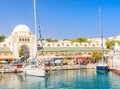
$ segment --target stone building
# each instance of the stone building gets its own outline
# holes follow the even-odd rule
[[[14,59],[18,59],[20,58],[19,51],[21,48],[24,52],[24,57],[28,58],[28,57],[32,58],[36,56],[37,51],[37,47],[36,36],[31,32],[29,27],[25,25],[21,24],[17,26],[13,29],[13,31],[9,37],[5,39],[5,41],[0,43],[1,48],[0,49],[4,47],[8,47],[11,54],[14,58]]]
[[[5,41],[0,43],[0,59],[1,57],[0,61],[2,59],[6,59],[6,60],[11,58],[11,60],[18,59],[20,59],[21,58],[19,52],[22,49],[24,53],[24,58],[32,58],[36,57],[37,53],[40,56],[42,54],[41,49],[38,49],[37,47],[37,43],[40,43],[36,41],[38,40],[37,39],[35,35],[31,32],[30,28],[26,25],[20,24],[21,25],[17,25],[13,30],[13,31],[10,36],[5,39]],[[79,54],[80,54],[84,57],[90,57],[92,52],[96,50],[101,50],[101,47],[100,38],[89,38],[89,42],[79,42],[63,41],[59,40],[58,42],[50,42],[44,41],[42,42],[44,49],[44,55],[47,56],[58,56],[67,57],[71,59],[72,59]],[[107,58],[108,54],[108,50],[105,49],[105,55]],[[106,48],[105,43],[105,38],[104,41],[104,48]],[[1,56],[5,55],[4,56],[4,57]]]

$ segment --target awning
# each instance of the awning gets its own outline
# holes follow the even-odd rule
[[[14,60],[14,57],[0,57],[0,60]]]
[[[2,64],[7,64],[8,62],[3,60],[1,61],[0,62]]]

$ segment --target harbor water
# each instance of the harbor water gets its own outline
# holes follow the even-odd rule
[[[52,71],[50,75],[46,77],[40,77],[30,76],[26,76],[22,73],[10,73],[0,74],[0,89],[120,89],[120,76],[113,73],[112,72],[104,73],[97,72],[93,69],[80,69],[78,70],[68,70]]]

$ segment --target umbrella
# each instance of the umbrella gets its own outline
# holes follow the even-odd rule
[[[7,64],[9,62],[2,60],[4,61],[0,61],[1,64]]]

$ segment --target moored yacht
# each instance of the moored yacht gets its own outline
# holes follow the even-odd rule
[[[99,12],[100,16],[99,14],[100,18],[100,33],[101,41],[102,55],[102,59],[100,64],[99,62],[96,66],[96,70],[99,71],[105,71],[105,72],[110,70],[109,66],[107,64],[104,59],[104,53],[103,40],[102,27],[102,22],[101,13],[101,9],[99,9]]]
[[[27,65],[24,69],[24,73],[27,75],[38,76],[43,77],[47,75],[48,74],[48,70],[47,72],[44,61],[44,56],[42,42],[41,36],[40,25],[39,28],[40,38],[41,42],[40,40],[41,44],[42,50],[42,58],[40,63],[37,56],[35,58],[33,58],[32,62],[29,62],[31,63]],[[36,36],[37,36],[37,32],[36,34],[37,31],[36,20],[36,0],[34,0],[34,18],[35,32]],[[37,38],[36,41],[37,43]],[[37,53],[35,54],[37,55]],[[30,61],[30,60],[29,59],[29,61]]]
[[[27,65],[24,69],[25,74],[28,75],[34,76],[43,77],[47,75],[47,73],[46,69],[44,65],[39,65],[41,66],[38,65],[34,62],[35,63],[31,62],[31,64]]]

